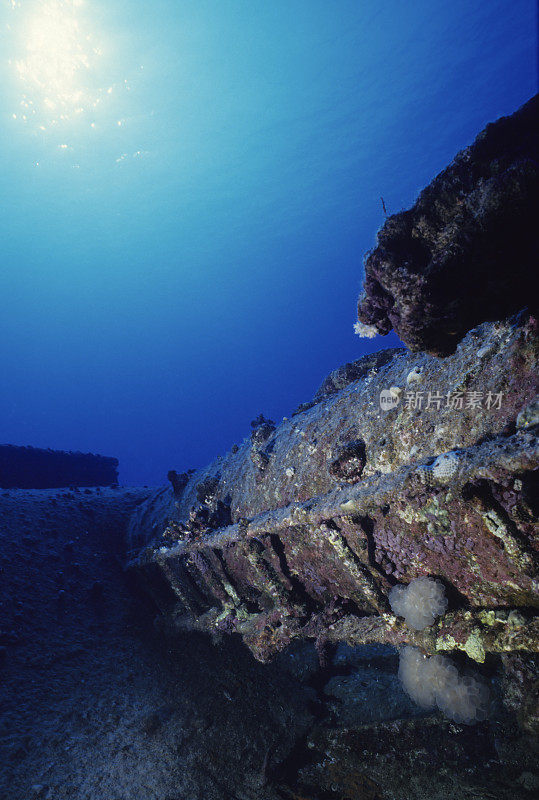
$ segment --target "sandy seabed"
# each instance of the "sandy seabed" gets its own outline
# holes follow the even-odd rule
[[[261,784],[265,754],[271,744],[286,748],[311,719],[305,708],[310,696],[277,669],[257,664],[240,642],[229,640],[217,649],[208,637],[194,634],[168,643],[153,627],[153,612],[128,589],[118,556],[127,520],[134,507],[148,496],[151,490],[138,488],[50,490],[0,490],[0,800],[28,800],[32,798],[91,800],[191,800],[233,797],[226,783],[242,786],[241,797],[266,797]],[[280,702],[274,711],[275,695],[287,706],[285,716]]]

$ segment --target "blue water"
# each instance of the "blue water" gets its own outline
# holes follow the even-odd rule
[[[384,219],[381,196],[391,214],[411,204],[419,191],[489,121],[513,111],[536,91],[536,20],[533,0],[190,0],[88,0],[80,7],[57,1],[74,27],[56,32],[67,61],[90,46],[90,58],[69,77],[69,63],[47,65],[48,49],[34,29],[48,2],[1,3],[0,240],[3,252],[0,279],[0,442],[98,452],[119,457],[122,483],[162,483],[168,470],[202,465],[243,437],[260,411],[277,420],[311,397],[325,375],[340,364],[397,342],[393,335],[367,342],[354,336],[355,303],[362,279],[362,259]]]

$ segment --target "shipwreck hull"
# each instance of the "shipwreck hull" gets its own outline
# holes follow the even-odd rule
[[[490,652],[538,651],[537,608],[539,604],[537,512],[538,497],[538,319],[532,303],[528,281],[539,251],[536,221],[539,174],[537,143],[539,100],[537,96],[513,115],[490,126],[425,189],[412,209],[388,218],[365,264],[365,286],[359,305],[358,334],[371,335],[395,329],[410,349],[384,350],[335,369],[312,399],[278,425],[260,415],[252,424],[251,435],[203,470],[169,474],[170,482],[137,510],[126,537],[127,566],[154,599],[167,625],[208,631],[239,633],[258,660],[268,660],[295,639],[316,639],[321,653],[326,642],[416,644],[428,651],[462,650],[478,663]],[[414,632],[391,613],[388,597],[392,587],[423,575],[435,576],[445,584],[449,611],[425,632]]]
[[[170,626],[239,633],[258,660],[268,660],[298,637],[320,641],[414,643],[430,651],[461,649],[479,662],[491,651],[536,650],[538,629],[533,610],[538,607],[536,502],[539,459],[534,401],[537,393],[537,339],[535,319],[524,313],[514,320],[481,326],[467,335],[454,355],[445,359],[391,350],[376,361],[366,356],[368,368],[361,376],[361,359],[347,373],[359,378],[322,396],[279,426],[257,420],[250,438],[202,471],[172,478],[176,488],[163,488],[138,509],[128,532],[129,567],[153,598]],[[435,575],[445,583],[450,602],[448,613],[428,632],[415,633],[391,613],[387,598],[392,586],[422,575]],[[379,395],[391,387],[399,401],[390,411],[380,408]],[[463,394],[463,403],[451,408],[451,397]],[[431,405],[434,393],[444,395],[439,407]],[[211,526],[212,519],[229,523]]]

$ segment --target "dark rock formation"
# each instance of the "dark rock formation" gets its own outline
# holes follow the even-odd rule
[[[465,332],[485,321],[503,318],[534,302],[533,275],[537,273],[539,255],[537,237],[539,202],[539,96],[535,96],[515,114],[488,125],[471,146],[459,153],[451,164],[425,188],[412,208],[389,217],[377,236],[377,246],[366,257],[364,289],[358,304],[358,320],[375,332],[386,334],[393,328],[412,351],[424,350],[439,355],[452,353]]]
[[[263,473],[269,462],[270,453],[273,447],[273,443],[271,437],[275,430],[275,423],[271,420],[265,419],[261,413],[256,419],[251,422],[252,431],[251,434],[251,451],[250,456],[252,462],[259,472],[258,480],[260,480],[260,473]]]
[[[8,445],[0,445],[0,488],[29,488],[40,489],[66,487],[114,486],[118,484],[118,460],[114,458],[76,452],[65,452],[46,449]]]
[[[537,654],[512,652],[503,655],[504,671],[504,700],[506,707],[510,709],[519,721],[521,727],[536,737],[539,733],[539,659]]]
[[[167,477],[171,484],[174,492],[175,496],[180,497],[189,480],[189,476],[194,471],[190,471],[179,474],[174,470],[170,470],[167,475]]]

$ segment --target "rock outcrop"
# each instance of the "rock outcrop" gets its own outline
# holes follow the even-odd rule
[[[364,288],[358,303],[359,332],[387,334],[392,328],[412,351],[422,350],[442,356],[454,351],[458,342],[468,330],[487,320],[497,320],[533,302],[533,275],[537,273],[539,255],[537,237],[539,198],[539,96],[535,96],[516,113],[487,126],[471,146],[459,153],[451,164],[425,188],[412,208],[389,217],[378,234],[376,247],[366,257]]]

